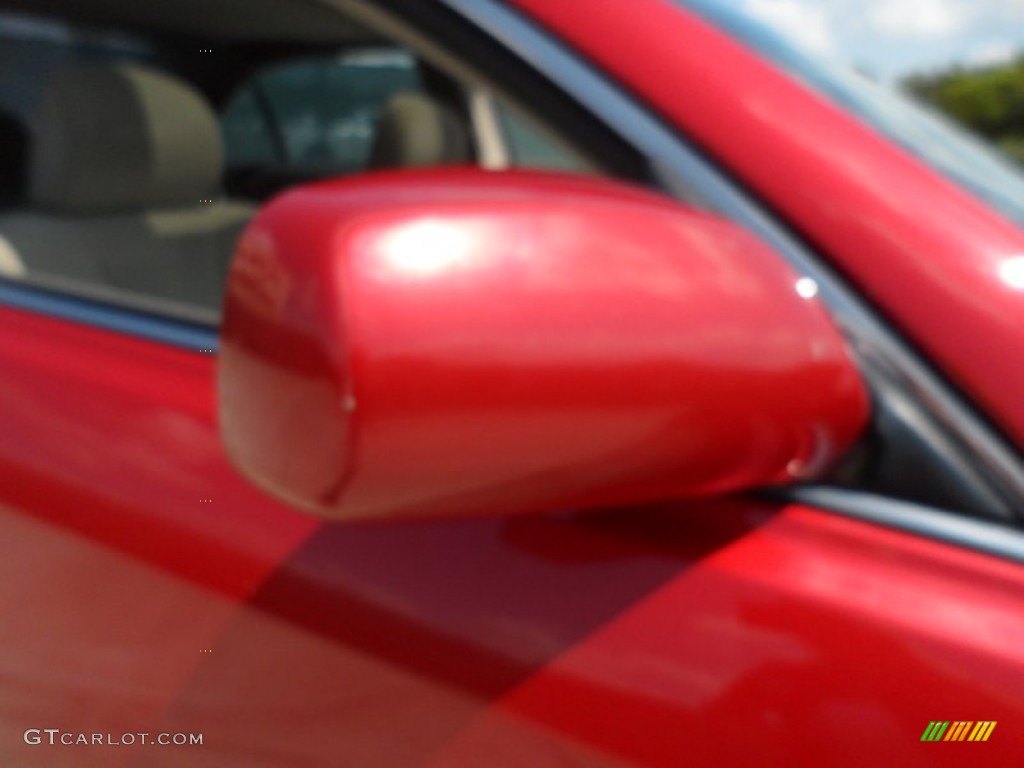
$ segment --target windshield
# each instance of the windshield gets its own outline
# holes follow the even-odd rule
[[[751,4],[739,4],[732,0],[676,0],[707,20],[743,42],[929,164],[947,177],[994,207],[1024,229],[1024,173],[1007,158],[940,115],[912,101],[892,87],[877,83],[850,70],[817,57],[792,44],[747,10]]]

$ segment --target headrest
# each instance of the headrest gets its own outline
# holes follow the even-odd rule
[[[195,204],[217,192],[223,167],[223,149],[216,116],[200,94],[186,84],[154,70],[127,64],[111,65],[81,65],[57,71],[41,93],[30,163],[30,196],[34,205],[53,210],[78,213],[120,212]]]
[[[467,131],[461,121],[433,99],[420,93],[400,92],[393,96],[383,110],[379,119],[369,166],[375,168],[398,167],[422,167],[471,162],[472,155]]]

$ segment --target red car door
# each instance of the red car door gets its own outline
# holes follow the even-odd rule
[[[1020,599],[1024,578],[1016,563],[805,507],[752,501],[655,505],[597,513],[406,523],[320,524],[263,498],[228,468],[218,446],[211,387],[214,356],[5,307],[2,335],[3,381],[4,595],[4,754],[17,765],[51,764],[55,753],[72,764],[472,764],[501,758],[515,764],[570,758],[589,764],[673,765],[681,756],[739,764],[759,756],[780,762],[898,760],[921,765],[948,760],[1008,760],[1019,744],[1013,724],[1021,715]],[[921,744],[921,734],[933,720],[999,722],[986,744]],[[181,735],[201,735],[202,745],[149,744]],[[100,733],[104,744],[73,743]]]

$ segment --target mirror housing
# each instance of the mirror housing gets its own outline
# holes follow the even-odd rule
[[[386,173],[298,188],[273,201],[257,215],[242,238],[229,277],[219,361],[219,409],[223,439],[232,462],[253,482],[294,505],[337,520],[380,516],[491,513],[599,506],[728,492],[811,477],[840,456],[867,423],[869,399],[844,341],[812,293],[814,285],[737,226],[644,191],[609,182],[550,174],[465,170]]]

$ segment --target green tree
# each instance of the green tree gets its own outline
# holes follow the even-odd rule
[[[1024,163],[1024,53],[1014,61],[1005,65],[976,70],[957,68],[931,75],[917,75],[906,78],[901,84],[903,88],[919,99],[931,104],[968,128],[992,142],[1018,161]]]

